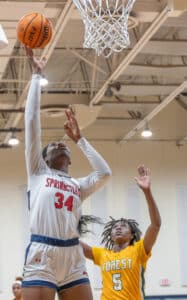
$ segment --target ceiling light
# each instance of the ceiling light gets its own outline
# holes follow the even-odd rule
[[[40,80],[40,86],[44,87],[48,85],[48,81],[43,75]]]
[[[152,136],[152,132],[148,126],[148,124],[146,124],[145,129],[141,132],[141,136],[145,138],[148,138]]]
[[[15,146],[19,144],[19,139],[17,138],[16,137],[14,133],[12,133],[12,135],[9,140],[8,143],[10,146]]]

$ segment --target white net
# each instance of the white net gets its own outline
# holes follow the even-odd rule
[[[112,52],[118,52],[130,45],[128,30],[128,18],[131,11],[134,3],[137,0],[73,0],[82,17],[85,26],[84,47],[87,48],[91,48],[95,49],[98,55],[103,54],[108,57]]]

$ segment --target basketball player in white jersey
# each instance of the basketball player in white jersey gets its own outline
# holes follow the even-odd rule
[[[32,50],[26,47],[26,51],[33,68],[33,74],[26,104],[25,115],[25,130],[26,160],[28,179],[28,185],[30,212],[31,241],[26,251],[22,285],[23,289],[23,300],[53,300],[57,291],[60,300],[93,300],[88,277],[85,266],[85,260],[81,246],[79,245],[77,228],[81,214],[81,209],[82,201],[97,190],[104,185],[111,175],[111,170],[104,160],[81,134],[75,117],[70,108],[66,110],[67,121],[64,126],[64,130],[68,137],[74,141],[88,159],[94,171],[86,177],[77,179],[71,178],[68,174],[68,168],[71,162],[69,150],[65,144],[61,142],[51,143],[46,146],[42,153],[41,144],[40,103],[41,92],[40,83],[41,73],[45,63],[44,61],[38,61],[34,56]]]

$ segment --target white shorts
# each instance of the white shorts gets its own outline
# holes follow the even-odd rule
[[[85,259],[82,248],[80,244],[66,247],[50,245],[45,243],[35,242],[31,242],[27,248],[26,252],[22,286],[24,287],[43,286],[54,288],[58,291],[63,289],[72,287],[76,285],[85,283],[89,283],[89,281],[85,264]]]

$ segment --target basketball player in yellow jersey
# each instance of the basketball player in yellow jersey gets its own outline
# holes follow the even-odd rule
[[[94,263],[100,266],[102,276],[103,286],[101,300],[138,300],[143,299],[144,294],[142,276],[146,266],[147,261],[151,254],[151,250],[156,240],[161,224],[161,218],[156,204],[151,192],[150,185],[150,171],[142,165],[138,169],[139,176],[135,178],[138,185],[144,193],[148,207],[150,218],[150,224],[145,234],[143,239],[140,239],[141,233],[138,227],[138,223],[134,220],[121,218],[117,220],[113,219],[105,225],[102,242],[105,244],[105,248],[91,247],[86,244],[81,242],[85,256],[94,261]]]

